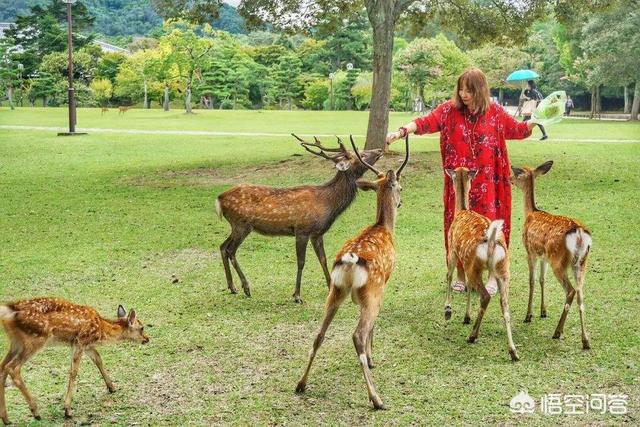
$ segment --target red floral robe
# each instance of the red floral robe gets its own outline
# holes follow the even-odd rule
[[[517,121],[498,104],[492,103],[484,115],[474,117],[466,109],[462,111],[457,109],[452,101],[446,101],[429,114],[415,120],[418,135],[428,133],[440,132],[440,145],[443,168],[467,167],[479,171],[472,181],[469,197],[469,208],[493,220],[504,219],[503,231],[508,245],[511,222],[511,204],[510,167],[505,139],[524,139],[532,134],[526,123]],[[448,247],[447,234],[452,222],[455,208],[455,197],[454,188],[450,179],[444,172],[444,225],[445,247]]]

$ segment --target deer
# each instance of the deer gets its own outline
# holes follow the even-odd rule
[[[368,169],[347,149],[338,137],[338,148],[326,148],[316,137],[314,143],[307,142],[292,133],[306,151],[332,162],[337,170],[334,178],[322,185],[306,185],[289,188],[277,188],[266,186],[243,184],[234,187],[219,195],[216,200],[216,210],[220,218],[224,217],[231,226],[231,232],[228,238],[219,246],[228,288],[233,295],[237,293],[230,268],[231,263],[240,279],[245,296],[251,297],[250,285],[242,271],[236,257],[237,250],[248,235],[253,231],[269,236],[295,236],[297,263],[297,271],[295,289],[293,296],[296,303],[303,303],[300,295],[302,274],[305,263],[307,245],[310,239],[323,271],[328,288],[331,280],[327,265],[323,237],[337,218],[352,202],[356,196],[358,187],[356,182]],[[368,163],[374,163],[382,156],[382,149],[365,150],[361,155]]]
[[[372,361],[374,324],[380,310],[385,287],[395,266],[395,252],[394,233],[397,211],[401,204],[401,174],[409,159],[409,143],[407,135],[405,139],[406,156],[398,171],[388,170],[386,174],[380,172],[360,156],[352,137],[351,142],[355,153],[361,163],[377,175],[377,181],[357,180],[357,186],[363,190],[375,190],[377,195],[376,221],[344,244],[336,256],[332,269],[330,289],[326,301],[324,319],[313,343],[306,368],[296,387],[296,393],[304,393],[306,389],[309,373],[316,354],[324,339],[327,330],[341,304],[347,296],[351,295],[352,301],[360,307],[360,316],[358,325],[352,337],[356,352],[364,375],[369,399],[373,403],[374,409],[385,409],[383,402],[377,392],[371,375]]]
[[[562,336],[566,319],[575,295],[577,298],[581,325],[583,350],[591,349],[585,323],[584,284],[588,258],[592,244],[591,231],[579,221],[569,217],[551,214],[538,209],[535,202],[534,193],[535,180],[538,176],[546,174],[552,167],[554,161],[548,161],[534,169],[530,167],[512,167],[513,174],[510,181],[522,190],[524,195],[524,211],[525,219],[522,238],[526,249],[529,272],[529,293],[527,313],[524,322],[530,323],[533,317],[532,310],[536,263],[540,259],[540,274],[539,279],[541,299],[540,318],[547,318],[547,312],[544,296],[545,277],[547,268],[550,264],[553,273],[565,290],[565,305],[552,338],[558,339]],[[572,269],[575,282],[575,289],[572,285],[567,272]]]
[[[101,107],[101,115],[104,115],[104,113],[109,111],[110,110],[106,107]]]
[[[71,400],[81,359],[84,353],[92,360],[100,372],[110,394],[116,391],[115,387],[104,367],[96,346],[110,342],[129,341],[139,342],[145,344],[149,342],[149,338],[144,332],[144,327],[137,316],[135,310],[126,311],[122,305],[117,308],[117,320],[108,320],[100,316],[96,310],[88,306],[78,305],[59,298],[37,298],[19,301],[0,306],[0,320],[9,339],[9,351],[0,364],[0,416],[4,424],[9,424],[5,398],[5,385],[7,376],[11,377],[14,384],[23,395],[35,419],[41,419],[36,402],[29,392],[21,375],[22,366],[43,347],[53,344],[65,344],[72,347],[72,361],[68,385],[64,400],[64,412],[66,418],[72,418]]]
[[[467,288],[466,310],[463,323],[470,324],[471,291],[474,290],[479,293],[480,305],[477,317],[471,333],[467,340],[468,343],[476,343],[481,323],[491,298],[482,281],[484,271],[488,271],[488,280],[497,283],[500,295],[501,308],[507,335],[509,353],[512,361],[518,361],[519,359],[512,335],[509,305],[509,252],[502,230],[503,220],[499,219],[492,221],[488,218],[469,209],[469,193],[471,180],[476,176],[477,171],[461,167],[444,170],[453,182],[456,200],[454,219],[448,232],[448,244],[446,286],[445,320],[449,320],[452,314],[451,299],[451,286],[454,270],[461,261],[466,278]]]
[[[123,114],[127,112],[130,107],[128,106],[120,106],[118,107],[119,113],[119,114]]]

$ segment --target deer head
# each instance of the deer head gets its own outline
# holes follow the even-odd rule
[[[553,164],[553,161],[548,161],[534,169],[526,166],[522,168],[512,167],[513,174],[510,179],[512,185],[514,185],[521,189],[525,189],[525,187],[528,183],[532,183],[534,179],[541,175],[546,174],[551,168]]]
[[[358,150],[352,137],[350,139],[356,156],[361,164],[376,174],[378,180],[372,181],[361,179],[357,181],[358,188],[365,191],[370,190],[375,190],[377,194],[378,208],[378,220],[380,220],[380,216],[385,214],[385,210],[392,209],[393,213],[392,217],[395,219],[395,214],[397,210],[401,205],[401,194],[402,188],[400,184],[401,174],[409,159],[409,145],[408,136],[405,139],[405,145],[406,153],[405,158],[401,166],[396,171],[392,170],[388,170],[385,174],[378,170],[362,157]]]
[[[470,188],[470,184],[477,174],[477,170],[470,170],[464,167],[459,167],[455,169],[445,169],[445,171],[452,181],[455,189],[456,199],[456,210],[464,209],[468,209],[469,194]]]
[[[295,137],[300,143],[302,147],[309,152],[315,155],[323,158],[332,161],[338,171],[352,174],[358,177],[363,175],[367,168],[361,164],[357,157],[347,150],[341,139],[337,137],[338,148],[327,148],[314,136],[314,143],[305,141],[293,133],[291,135]],[[375,149],[371,150],[365,150],[361,155],[367,163],[374,164],[382,156],[383,152],[381,149]]]
[[[123,331],[121,337],[124,340],[129,340],[145,344],[149,342],[149,337],[144,332],[144,326],[137,317],[135,310],[131,309],[128,314],[122,305],[119,305],[117,312],[118,320],[123,327]]]

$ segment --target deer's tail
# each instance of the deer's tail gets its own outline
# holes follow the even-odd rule
[[[6,321],[9,320],[13,320],[14,316],[15,316],[16,312],[9,307],[5,305],[0,305],[0,320]]]

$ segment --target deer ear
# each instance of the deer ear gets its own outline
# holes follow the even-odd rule
[[[129,327],[130,326],[132,326],[135,324],[136,320],[136,314],[135,310],[131,309],[128,315],[128,319],[127,317]]]
[[[351,167],[351,162],[348,160],[341,160],[335,164],[336,169],[343,172],[347,170]]]
[[[477,170],[469,170],[468,173],[469,179],[472,180],[475,178],[478,172]]]
[[[512,170],[514,175],[516,178],[520,177],[520,176],[525,174],[525,172],[523,169],[515,167],[511,167]]]
[[[455,181],[456,173],[454,169],[445,169],[446,174],[451,178],[451,180]]]
[[[365,191],[372,190],[376,191],[378,188],[378,183],[373,181],[369,181],[364,179],[358,179],[356,182],[357,187],[361,190]]]
[[[118,318],[122,318],[126,317],[126,311],[122,305],[119,305],[117,311],[117,316]]]
[[[548,161],[544,163],[536,168],[535,172],[536,176],[539,175],[546,174],[551,168],[553,164],[553,161]]]

